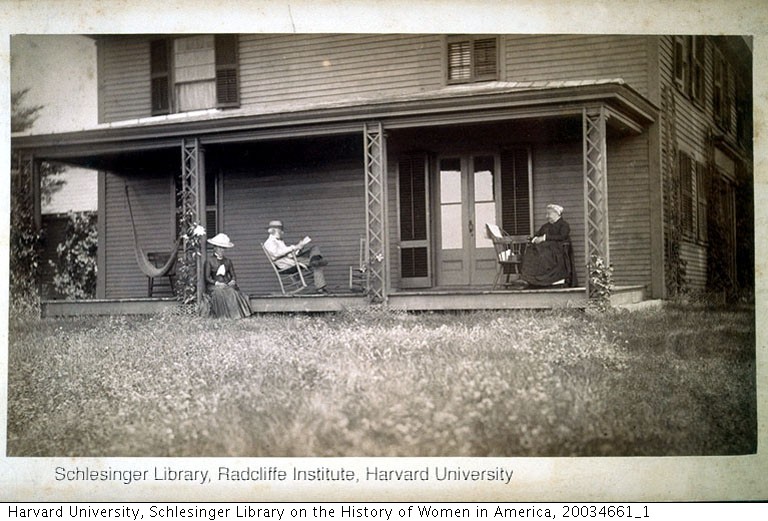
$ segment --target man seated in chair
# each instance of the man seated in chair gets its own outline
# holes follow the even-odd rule
[[[555,204],[551,204],[546,207],[546,215],[547,221],[533,238],[525,251],[522,262],[521,277],[527,284],[537,287],[556,285],[572,285],[572,278],[574,274],[570,252],[570,225],[562,218],[563,207]]]
[[[302,266],[311,268],[314,275],[314,284],[317,291],[321,293],[327,293],[323,267],[328,264],[322,255],[318,246],[307,244],[311,241],[307,236],[295,245],[286,245],[283,240],[284,228],[282,221],[274,220],[269,223],[267,229],[269,236],[264,243],[264,248],[269,254],[278,269],[290,273],[298,270],[293,257],[288,254],[295,252],[297,260]]]

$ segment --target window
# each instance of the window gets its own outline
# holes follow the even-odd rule
[[[152,114],[156,115],[219,107],[239,107],[239,79],[236,35],[200,35],[179,38],[154,40],[150,44]]]
[[[679,90],[700,106],[704,106],[705,96],[705,71],[704,66],[705,60],[706,36],[674,36],[674,72],[675,82]]]
[[[713,67],[713,105],[715,123],[726,131],[730,130],[731,118],[731,109],[730,86],[733,82],[732,74],[732,70],[720,51],[716,49],[714,54]]]
[[[738,143],[743,146],[748,146],[752,138],[751,134],[749,118],[751,118],[751,94],[747,88],[747,84],[741,77],[736,83],[736,132]]]
[[[151,42],[150,47],[151,86],[152,112],[153,115],[162,114],[167,114],[170,110],[170,65],[169,40],[156,40]]]
[[[690,36],[674,36],[674,76],[676,85],[681,91],[686,92],[690,76]]]
[[[680,221],[682,235],[690,237],[693,236],[695,222],[694,215],[693,182],[694,162],[690,156],[680,151],[678,165],[679,195]]]
[[[447,50],[447,77],[448,83],[461,83],[483,81],[490,81],[498,79],[498,64],[497,37],[452,37],[448,39]]]
[[[704,36],[693,36],[691,48],[692,53],[691,60],[691,78],[690,93],[692,100],[703,106],[705,101],[705,71],[704,67],[705,61],[705,52],[706,40]]]

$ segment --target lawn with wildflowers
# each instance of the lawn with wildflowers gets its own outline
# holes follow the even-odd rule
[[[376,309],[320,315],[262,315],[236,322],[169,315],[149,317],[86,317],[74,319],[11,319],[9,337],[8,456],[595,456],[743,454],[756,451],[755,329],[754,308],[747,305],[724,307],[689,303],[642,311],[597,313],[572,310],[410,314]]]

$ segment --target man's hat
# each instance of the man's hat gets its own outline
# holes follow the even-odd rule
[[[277,228],[284,229],[283,224],[281,220],[274,220],[270,221],[267,227],[267,231],[268,230],[272,228]]]

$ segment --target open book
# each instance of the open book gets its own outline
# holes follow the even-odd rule
[[[302,248],[311,241],[311,238],[307,236],[306,236],[296,245],[298,250]]]

